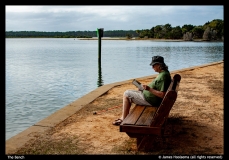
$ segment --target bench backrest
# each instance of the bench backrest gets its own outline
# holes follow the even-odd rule
[[[166,93],[162,101],[155,114],[154,113],[154,117],[150,126],[153,127],[158,127],[162,126],[167,119],[170,111],[172,107],[175,102],[177,97],[177,93],[179,88],[179,84],[181,79],[181,76],[179,74],[175,74]]]

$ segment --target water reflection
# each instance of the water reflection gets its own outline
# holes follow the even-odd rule
[[[99,87],[103,85],[102,74],[101,63],[98,63],[98,75],[97,86]]]

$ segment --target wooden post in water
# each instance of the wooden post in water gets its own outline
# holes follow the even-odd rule
[[[103,85],[102,82],[101,67],[101,37],[103,37],[103,28],[97,28],[97,32],[98,42],[98,82],[97,83],[98,87],[102,86]]]
[[[98,42],[98,60],[100,66],[101,64],[101,37],[103,37],[103,28],[97,28],[97,32]]]

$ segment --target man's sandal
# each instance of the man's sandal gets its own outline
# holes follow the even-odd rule
[[[123,120],[121,119],[117,119],[111,124],[118,126],[121,124]]]

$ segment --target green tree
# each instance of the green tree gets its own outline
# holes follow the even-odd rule
[[[186,24],[182,26],[182,34],[185,34],[187,32],[191,32],[191,31],[194,27],[194,26],[190,24],[188,25]]]
[[[195,26],[192,30],[194,40],[195,38],[199,39],[197,38],[202,38],[204,31],[203,26]]]
[[[169,38],[176,39],[181,39],[182,37],[182,30],[180,26],[175,26],[177,27],[172,28],[171,33],[171,37]]]
[[[154,27],[154,38],[162,38],[162,25],[158,25]]]
[[[162,33],[164,38],[169,39],[171,38],[171,34],[172,28],[171,24],[166,24],[162,26]]]
[[[154,28],[153,26],[150,30],[150,38],[154,38]]]
[[[214,31],[216,35],[216,39],[221,39],[223,35],[224,25],[224,24],[223,20],[217,19],[215,19],[211,21],[208,25],[208,28],[209,26],[212,30],[213,33]]]
[[[129,39],[133,38],[132,37],[132,35],[128,33],[127,35],[126,33],[126,38]]]

